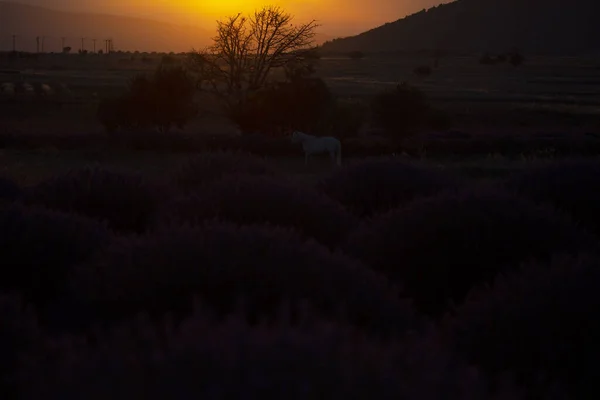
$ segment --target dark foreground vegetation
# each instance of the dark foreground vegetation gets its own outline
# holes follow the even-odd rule
[[[196,398],[219,399],[557,399],[596,398],[600,297],[599,215],[598,204],[600,162],[586,160],[552,161],[501,180],[484,183],[396,159],[364,161],[335,170],[315,184],[298,181],[266,159],[239,152],[204,152],[192,157],[166,179],[154,180],[98,167],[76,170],[27,187],[0,178],[0,383],[2,392],[23,399],[56,398],[67,399]]]

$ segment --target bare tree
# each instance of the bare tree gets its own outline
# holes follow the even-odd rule
[[[200,76],[200,88],[209,90],[223,99],[229,107],[240,105],[248,94],[265,87],[272,69],[286,66],[304,59],[303,53],[311,49],[318,25],[315,20],[297,26],[292,23],[293,17],[278,6],[267,6],[248,16],[239,14],[217,22],[217,33],[213,40],[213,45],[203,51],[194,51],[188,56],[191,66]]]

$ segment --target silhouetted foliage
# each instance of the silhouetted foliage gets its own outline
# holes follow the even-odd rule
[[[516,67],[522,65],[524,62],[524,58],[522,54],[517,50],[513,50],[509,55],[508,57],[511,64]]]
[[[381,399],[432,400],[453,399],[490,400],[487,382],[443,348],[437,340],[416,338],[398,342],[372,342],[356,331],[346,326],[318,320],[303,328],[292,328],[284,318],[289,311],[283,309],[281,321],[274,327],[251,327],[238,315],[222,323],[215,323],[209,315],[199,310],[180,327],[174,328],[169,324],[158,328],[144,318],[129,322],[113,332],[99,332],[98,344],[86,342],[78,338],[66,338],[48,343],[47,349],[21,370],[22,400],[30,400],[42,397],[67,399],[96,397],[113,399],[138,398],[153,400],[168,398],[227,399],[325,399],[338,400]],[[500,390],[497,398],[519,399],[518,395]]]
[[[152,76],[138,75],[131,80],[128,92],[119,97],[106,99],[100,103],[97,114],[100,121],[110,133],[119,128],[130,129],[145,129],[153,126],[162,132],[168,132],[173,125],[182,130],[186,123],[197,114],[197,108],[194,103],[195,83],[182,67],[165,67],[161,65]]]
[[[405,331],[414,321],[409,308],[401,302],[383,278],[364,266],[341,254],[334,254],[315,242],[306,242],[293,231],[261,226],[238,227],[232,224],[210,224],[199,227],[181,227],[160,231],[140,237],[125,238],[118,240],[103,254],[78,268],[73,281],[74,303],[82,305],[88,316],[112,321],[144,311],[156,316],[172,311],[176,317],[190,313],[195,295],[220,316],[231,313],[243,300],[245,313],[251,322],[262,316],[275,319],[279,303],[289,300],[295,311],[306,300],[320,314],[335,318],[344,306],[348,321],[379,333]]]
[[[363,59],[365,56],[365,54],[363,52],[359,51],[352,51],[346,54],[351,59],[355,59],[355,60],[359,59]]]
[[[189,193],[203,188],[208,184],[216,181],[230,174],[273,175],[278,173],[270,163],[262,158],[242,152],[232,152],[222,151],[220,152],[206,152],[195,156],[185,161],[173,175],[172,180],[178,189],[185,193]]]
[[[314,130],[327,116],[329,111],[333,106],[333,97],[328,87],[322,79],[291,75],[287,81],[274,84],[249,96],[245,103],[240,108],[236,109],[232,119],[246,132],[277,132],[279,128],[286,127],[308,131]]]
[[[461,185],[459,179],[449,174],[429,168],[415,166],[408,163],[396,160],[386,160],[376,159],[361,162],[342,168],[320,182],[319,187],[322,191],[351,210],[360,217],[369,216],[387,211],[398,206],[405,204],[418,197],[432,195],[442,191],[456,188]]]
[[[548,203],[569,214],[584,227],[591,230],[596,234],[600,234],[600,162],[593,160],[563,160],[532,166],[510,177],[506,182],[507,187],[540,203]]]
[[[138,175],[122,173],[104,169],[87,167],[79,170],[74,170],[39,183],[27,191],[24,200],[27,204],[40,205],[53,209],[80,214],[96,219],[107,222],[109,227],[116,231],[128,233],[134,232],[139,233],[143,232],[154,222],[155,214],[165,197],[165,188],[150,183]]]
[[[332,108],[330,116],[327,119],[327,126],[329,127],[332,134],[339,138],[345,138],[354,137],[358,135],[360,129],[367,120],[369,111],[369,106],[361,101],[346,99],[339,99],[339,97]]]
[[[512,373],[524,386],[533,398],[542,398],[540,394],[552,387],[553,382],[566,392],[564,398],[597,398],[600,393],[597,384],[598,374],[597,365],[600,349],[597,338],[600,334],[600,321],[597,314],[600,309],[600,263],[597,258],[586,257],[556,259],[550,264],[528,264],[520,271],[499,276],[492,287],[481,287],[474,291],[466,302],[456,310],[456,317],[449,320],[446,326],[451,344],[472,362],[480,366],[490,375]]]
[[[205,51],[200,52],[194,51],[189,54],[188,59],[189,64],[198,74],[200,86],[218,96],[225,104],[230,113],[236,114],[249,95],[266,87],[273,69],[283,67],[291,63],[305,61],[304,52],[311,49],[318,26],[314,20],[306,23],[292,24],[293,16],[278,6],[266,6],[247,16],[238,14],[217,22],[217,33],[214,39],[214,44]]]
[[[161,59],[161,64],[166,65],[172,65],[177,63],[177,59],[172,55],[163,55]]]
[[[326,246],[333,247],[345,239],[346,234],[357,224],[356,218],[329,197],[287,179],[262,176],[238,175],[227,177],[192,195],[177,199],[167,206],[164,223],[199,223],[216,218],[240,224],[266,224],[293,228],[308,238],[313,238]]]
[[[19,205],[0,206],[0,259],[2,264],[0,280],[0,291],[17,290],[29,301],[33,301],[39,306],[45,305],[64,292],[67,276],[73,266],[83,261],[107,243],[111,236],[109,231],[100,223],[83,217],[36,208],[29,208]]]
[[[450,301],[460,303],[475,284],[489,281],[500,272],[514,268],[515,264],[532,259],[546,260],[554,253],[573,253],[592,249],[597,246],[596,238],[582,231],[569,219],[555,213],[553,209],[540,207],[524,199],[497,191],[486,189],[477,191],[468,190],[456,193],[448,193],[415,201],[404,207],[391,211],[368,222],[351,235],[345,248],[348,252],[402,285],[405,292],[414,299],[417,309],[429,314],[438,315],[445,311]]]
[[[372,101],[371,108],[375,121],[381,125],[390,136],[405,136],[415,133],[415,130],[427,124],[427,118],[431,108],[427,98],[424,93],[417,88],[411,86],[406,83],[398,84],[395,90],[391,91],[386,91],[377,95]]]

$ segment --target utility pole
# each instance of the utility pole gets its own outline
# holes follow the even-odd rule
[[[12,36],[12,51],[15,52],[16,52],[16,36],[14,33]]]
[[[63,52],[65,47],[65,42],[66,38],[65,37],[61,37],[61,52]]]
[[[40,38],[38,35],[36,38],[36,52],[39,53],[40,53]]]
[[[98,39],[92,39],[93,43],[93,52],[96,53],[96,40]]]
[[[83,52],[85,48],[84,42],[85,38],[82,37],[81,40],[81,52]]]

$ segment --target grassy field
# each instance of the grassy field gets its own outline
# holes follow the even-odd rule
[[[445,110],[452,116],[456,129],[475,131],[483,133],[513,131],[527,133],[545,132],[586,131],[597,130],[600,118],[600,60],[588,58],[560,58],[530,57],[522,66],[515,68],[509,64],[489,66],[479,64],[478,55],[442,58],[431,76],[423,79],[412,73],[416,66],[434,64],[431,57],[399,56],[373,56],[358,60],[343,58],[325,58],[317,61],[316,70],[337,96],[356,98],[367,101],[369,96],[403,81],[407,81],[423,90],[430,98],[434,106]],[[53,88],[53,94],[43,97],[17,93],[16,98],[0,92],[0,100],[3,106],[0,112],[5,124],[15,130],[31,132],[62,130],[72,132],[99,132],[102,128],[95,122],[95,108],[100,98],[120,92],[131,77],[138,73],[151,71],[160,62],[162,55],[124,54],[105,56],[77,56],[44,55],[35,60],[0,61],[0,84],[5,83],[39,85],[43,83]],[[192,132],[221,130],[226,133],[237,131],[234,127],[210,117],[201,116],[187,128]],[[204,101],[205,108],[209,108],[209,102]]]
[[[32,185],[50,177],[72,170],[91,165],[96,165],[119,171],[139,173],[153,179],[160,179],[174,172],[189,156],[185,155],[139,151],[71,151],[46,149],[26,151],[22,150],[0,150],[0,175],[12,179],[25,186]],[[508,176],[513,173],[546,160],[534,158],[510,159],[499,156],[490,155],[466,160],[448,160],[442,161],[427,159],[410,159],[410,163],[444,169],[473,179],[496,179]],[[297,158],[281,157],[268,159],[278,168],[301,182],[313,183],[325,176],[333,170],[327,157],[316,157],[306,166],[303,158],[300,154]],[[359,161],[358,159],[345,159],[343,164],[350,164]]]

